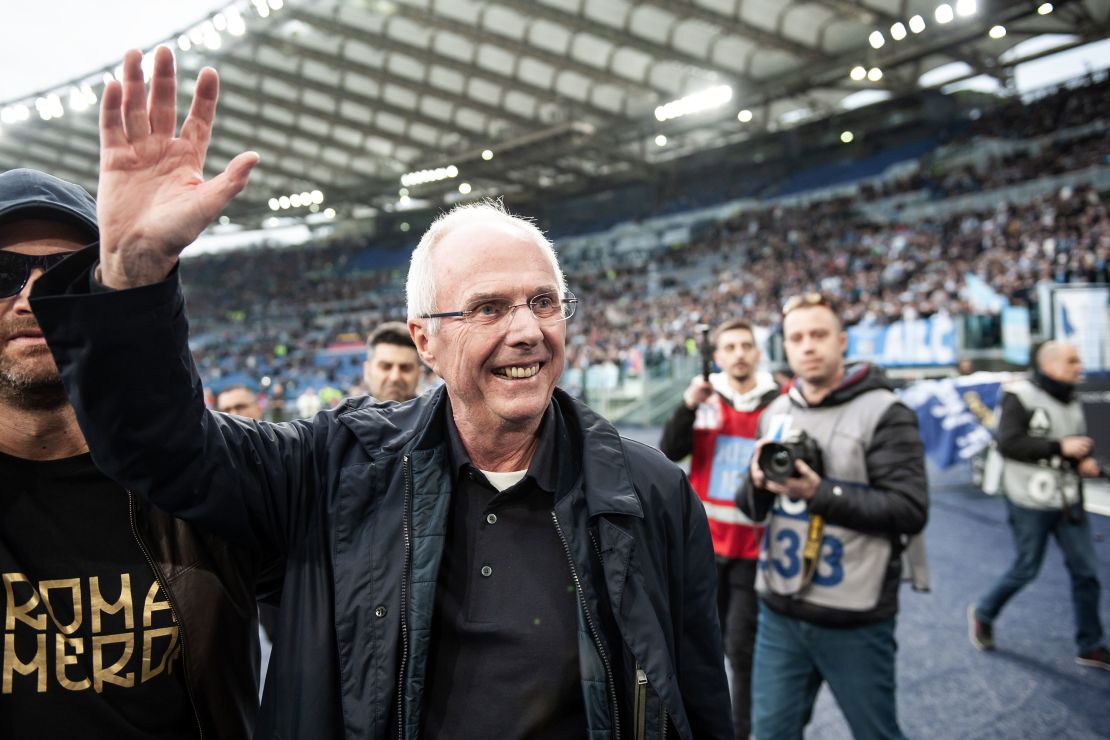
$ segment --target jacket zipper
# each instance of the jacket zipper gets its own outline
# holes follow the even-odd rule
[[[581,581],[579,577],[567,542],[564,535],[556,513],[552,510],[551,514],[554,524],[570,566],[582,610],[592,637],[598,650],[605,669],[613,718],[614,734],[614,739],[619,740],[620,734],[619,712],[612,670],[605,650],[588,608]]]
[[[412,489],[412,476],[409,455],[404,455],[403,460],[403,466],[405,482],[404,494],[403,521],[404,555],[401,586],[400,625],[402,640],[402,651],[398,674],[398,687],[397,691],[398,709],[398,738],[403,740],[405,735],[404,722],[404,681],[408,650],[407,619],[407,583],[410,576],[411,558],[410,512]]]
[[[173,617],[178,627],[181,650],[181,663],[186,691],[196,724],[200,738],[203,739],[204,733],[188,676],[189,671],[186,658],[185,625],[178,615],[175,599],[161,571],[156,565],[138,531],[135,513],[134,495],[131,490],[127,488],[130,527],[135,540],[165,595]]]
[[[646,736],[646,706],[648,679],[645,671],[638,662],[635,669],[636,681],[636,688],[634,713],[635,719],[635,736],[636,740],[643,740]]]

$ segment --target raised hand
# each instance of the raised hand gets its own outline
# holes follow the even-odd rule
[[[203,169],[215,115],[219,89],[218,74],[209,67],[199,73],[190,112],[176,137],[176,73],[172,51],[165,46],[157,48],[148,106],[139,50],[127,51],[123,63],[123,82],[110,81],[103,92],[100,121],[101,153],[98,195],[98,217],[101,237],[99,281],[117,290],[160,282],[172,270],[180,254],[246,185],[251,171],[260,159],[256,152],[244,152],[235,157],[221,174],[205,182]]]

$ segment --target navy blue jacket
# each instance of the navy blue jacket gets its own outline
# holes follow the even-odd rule
[[[94,247],[58,265],[36,283],[31,304],[53,352],[96,463],[107,474],[175,515],[250,547],[286,552],[287,562],[276,646],[269,666],[257,737],[417,738],[436,585],[451,492],[446,433],[447,394],[441,389],[401,405],[355,398],[310,420],[281,424],[258,423],[207,411],[188,345],[184,303],[176,275],[159,284],[121,292],[91,292],[89,271],[97,260]],[[655,450],[621,438],[610,424],[559,390],[554,394],[576,448],[558,453],[575,455],[581,473],[572,490],[557,501],[552,516],[577,581],[580,605],[579,656],[590,737],[732,738],[729,703],[716,608],[715,564],[705,514],[683,473]]]

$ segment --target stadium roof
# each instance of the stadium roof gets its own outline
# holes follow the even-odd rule
[[[175,47],[183,78],[210,64],[221,73],[222,99],[208,164],[215,172],[240,150],[255,149],[264,157],[249,186],[228,212],[239,220],[260,220],[276,209],[289,216],[329,207],[396,208],[486,194],[568,193],[626,179],[651,178],[664,161],[827,116],[852,107],[921,89],[992,79],[1006,87],[1015,64],[1110,37],[1110,0],[1043,2],[1027,0],[679,0],[239,0],[165,39]],[[0,167],[39,167],[95,189],[98,141],[92,104],[109,69],[98,69],[20,100],[0,101]],[[192,90],[191,80],[181,86],[182,111]]]

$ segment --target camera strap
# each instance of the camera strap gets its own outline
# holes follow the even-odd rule
[[[803,549],[803,565],[802,582],[796,593],[804,592],[810,585],[815,575],[820,559],[821,548],[823,539],[824,520],[821,515],[810,512],[809,516],[806,539]]]

